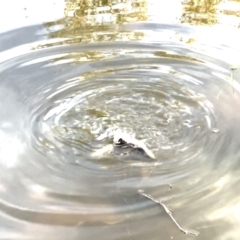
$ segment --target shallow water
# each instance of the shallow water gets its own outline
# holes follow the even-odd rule
[[[240,36],[239,29],[225,21],[220,25],[214,25],[212,9],[207,2],[201,7],[186,5],[177,20],[171,21],[166,14],[158,19],[152,1],[137,3],[123,3],[123,9],[118,5],[99,6],[95,9],[89,5],[83,9],[66,2],[65,17],[59,20],[38,24],[23,26],[0,33],[0,180],[0,226],[2,239],[162,239],[239,239],[240,210],[239,183],[239,162],[240,96],[239,92]],[[137,139],[142,140],[157,158],[152,162],[142,159],[126,158],[106,152],[98,156],[93,156],[93,152],[103,149],[112,142],[107,133],[113,126],[135,134]],[[139,189],[162,202],[171,210],[174,217],[183,228],[198,232],[198,236],[186,235],[180,231],[162,207],[140,194]],[[214,17],[220,21],[226,16],[221,12]],[[91,14],[86,13],[93,9],[97,10]],[[199,24],[191,26],[185,22]]]

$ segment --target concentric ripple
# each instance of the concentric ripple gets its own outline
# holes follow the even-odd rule
[[[180,59],[194,59],[187,56],[174,54],[171,60],[169,53],[167,59],[158,56],[158,49],[167,49],[164,44],[145,50],[139,50],[142,44],[136,44],[127,49],[125,45],[124,55],[116,56],[123,46],[117,44],[113,44],[108,47],[113,49],[112,57],[100,65],[98,61],[91,64],[91,72],[80,72],[78,77],[63,79],[58,87],[52,87],[53,91],[48,91],[44,93],[46,100],[38,106],[36,111],[32,115],[31,123],[35,139],[33,143],[38,143],[37,149],[43,151],[55,149],[61,152],[68,151],[80,157],[76,159],[68,159],[69,163],[73,161],[85,166],[91,163],[91,167],[96,167],[99,163],[88,158],[94,150],[102,148],[111,141],[107,136],[100,141],[96,140],[113,126],[135,133],[137,138],[145,140],[147,144],[155,153],[158,159],[162,159],[169,151],[177,157],[179,162],[178,153],[184,151],[188,152],[184,157],[184,162],[192,157],[195,146],[200,138],[203,145],[208,145],[208,137],[211,132],[211,128],[216,127],[214,110],[212,105],[201,90],[203,82],[194,76],[194,70],[205,63],[200,59],[195,59],[195,63],[189,62],[189,67],[192,71],[193,76],[185,74],[183,66],[187,63]],[[92,47],[96,52],[96,45],[85,46],[90,49],[85,50],[89,55]],[[105,44],[98,48],[106,48]],[[194,154],[201,154],[201,150]],[[186,54],[191,55],[191,51]],[[174,46],[176,50],[181,51]]]
[[[15,177],[15,181],[2,171],[2,182],[0,186],[0,209],[9,217],[33,223],[53,225],[49,232],[54,231],[54,226],[84,226],[81,233],[75,230],[84,239],[96,239],[87,227],[97,233],[102,225],[112,225],[103,234],[103,239],[129,239],[125,229],[131,229],[131,239],[149,239],[152,231],[156,237],[161,230],[153,222],[162,217],[163,225],[172,228],[171,236],[176,236],[180,234],[172,223],[150,206],[151,202],[138,194],[139,189],[167,201],[177,214],[179,223],[199,231],[209,221],[220,220],[214,213],[218,210],[214,204],[219,197],[224,184],[237,184],[239,179],[232,180],[227,173],[238,167],[237,161],[239,154],[238,135],[235,130],[240,126],[239,113],[234,109],[239,109],[239,83],[234,82],[234,92],[229,80],[231,64],[223,59],[208,55],[205,50],[212,47],[200,43],[193,48],[182,42],[173,39],[166,41],[165,26],[153,25],[158,37],[163,33],[164,38],[154,42],[112,42],[97,44],[79,44],[71,45],[54,43],[53,47],[40,47],[5,61],[1,63],[1,86],[3,90],[1,98],[5,99],[6,105],[0,107],[3,117],[1,121],[0,133],[4,138],[17,139],[22,144],[21,151],[17,151],[11,170]],[[137,139],[143,140],[156,157],[152,163],[133,159],[123,160],[107,151],[96,157],[93,153],[113,143],[108,133],[115,127],[135,134]],[[9,167],[6,158],[11,158],[6,151],[1,160],[2,169]],[[202,208],[206,215],[202,221],[197,218]],[[148,25],[139,25],[148,37]],[[182,29],[169,25],[168,31],[179,31]],[[168,239],[169,231],[163,231],[163,239]],[[20,189],[13,194],[17,197],[12,199],[10,193],[16,188]],[[225,198],[232,197],[231,191],[225,191]],[[1,144],[7,147],[12,141],[5,141]],[[9,115],[7,108],[14,110]],[[118,234],[111,238],[112,231]],[[180,32],[187,37],[189,33]]]

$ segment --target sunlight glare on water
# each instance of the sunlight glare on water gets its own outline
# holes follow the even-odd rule
[[[12,7],[13,2],[1,1],[0,6],[0,20],[5,23],[0,28],[0,223],[1,239],[132,239],[187,239],[214,240],[239,239],[239,173],[240,167],[239,163],[240,95],[239,76],[240,58],[240,34],[239,1],[155,1],[151,0],[119,1],[22,1]]]

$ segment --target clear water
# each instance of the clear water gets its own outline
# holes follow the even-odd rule
[[[130,15],[113,12],[110,19],[119,17],[122,21],[108,22],[107,9],[85,16],[76,4],[73,17],[66,15],[62,20],[25,26],[0,33],[0,219],[1,239],[146,239],[239,239],[240,207],[239,187],[240,155],[239,131],[240,127],[240,92],[239,79],[240,33],[238,28],[230,27],[210,25],[192,26],[178,22],[165,23],[162,19],[158,21],[149,0],[148,7],[152,12],[146,14],[146,20]],[[135,134],[137,139],[144,140],[146,145],[154,154],[156,158],[153,162],[117,157],[106,152],[95,158],[92,154],[112,143],[106,133],[113,125]],[[172,212],[175,219],[183,228],[198,232],[198,236],[186,235],[180,231],[162,207],[140,194],[139,189],[164,203]],[[139,10],[136,16],[143,16],[145,4],[135,5],[129,2],[133,12]],[[100,17],[103,25],[96,22]],[[185,8],[184,16],[189,13]]]

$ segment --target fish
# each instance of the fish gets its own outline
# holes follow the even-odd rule
[[[100,149],[99,149],[93,153],[92,154],[93,157],[99,157],[103,156],[107,154],[111,154],[123,156],[128,156],[130,155],[134,157],[140,158],[144,157],[144,158],[149,160],[153,160],[155,159],[155,155],[154,154],[151,150],[149,150],[144,141],[145,140],[139,140],[135,138],[135,134],[131,134],[127,132],[120,129],[115,129],[112,133],[112,144],[109,144]]]

